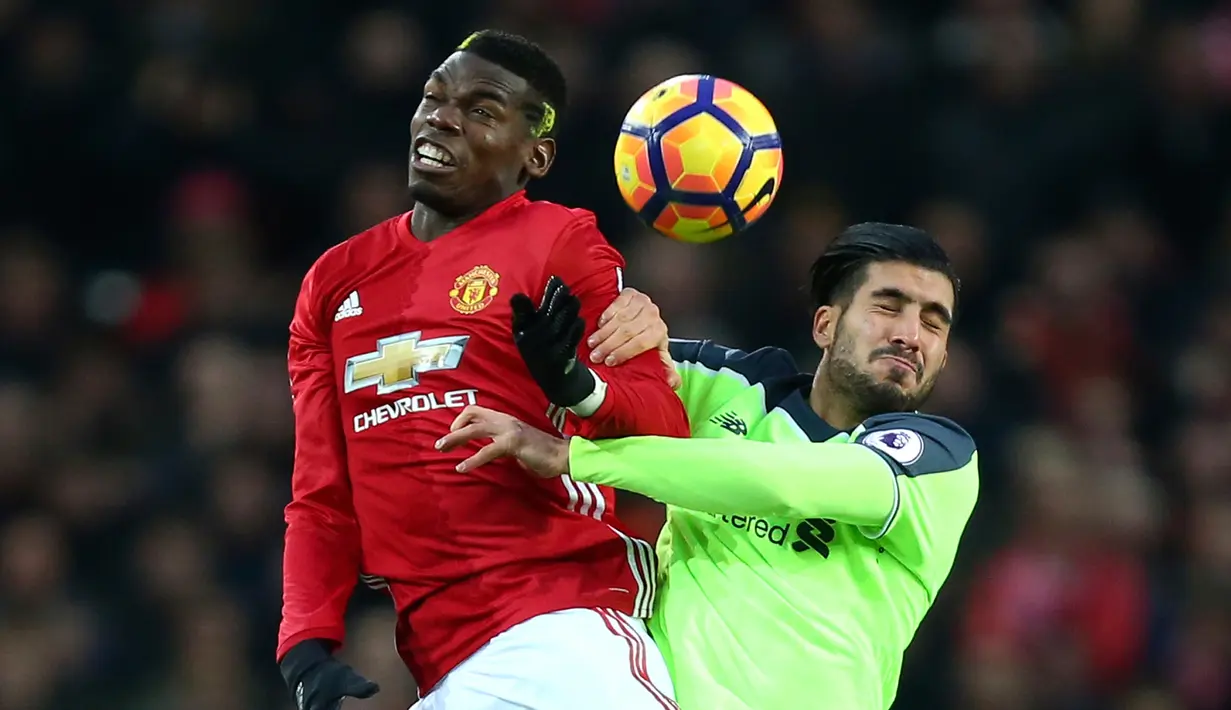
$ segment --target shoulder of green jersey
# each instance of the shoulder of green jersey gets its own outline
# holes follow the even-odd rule
[[[972,437],[958,425],[949,419],[920,413],[892,413],[871,417],[862,424],[855,441],[874,450],[886,460],[898,475],[914,477],[956,471],[967,465],[975,455],[976,447]]]
[[[750,384],[757,384],[767,379],[799,374],[798,366],[788,351],[779,348],[765,347],[749,352],[723,346],[707,340],[670,339],[669,348],[673,360],[678,364],[699,366],[716,372],[726,370],[741,376]]]

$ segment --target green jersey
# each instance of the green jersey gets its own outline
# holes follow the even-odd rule
[[[977,452],[970,436],[950,420],[914,412],[874,416],[849,432],[832,428],[813,411],[807,398],[811,382],[785,351],[769,348],[746,354],[706,342],[672,341],[672,353],[684,381],[679,393],[689,413],[694,439],[639,437],[603,441],[571,440],[570,465],[573,479],[634,491],[668,504],[668,518],[658,544],[662,581],[651,628],[670,666],[682,710],[767,709],[820,706],[829,710],[885,710],[895,698],[903,653],[950,571],[961,535],[977,498]]]

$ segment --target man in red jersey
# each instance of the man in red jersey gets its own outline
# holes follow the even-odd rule
[[[655,575],[653,548],[619,530],[612,491],[568,479],[534,480],[506,461],[461,475],[454,467],[474,451],[439,452],[433,446],[463,407],[478,404],[509,413],[544,430],[556,425],[593,439],[638,434],[688,436],[687,417],[653,352],[615,369],[586,364],[589,346],[578,347],[582,332],[559,332],[575,310],[591,325],[622,289],[622,258],[603,239],[591,213],[525,198],[524,185],[550,170],[566,89],[560,70],[537,46],[520,37],[485,30],[470,37],[432,73],[411,123],[410,187],[414,208],[331,248],[305,276],[291,328],[288,362],[297,428],[292,499],[286,510],[283,614],[276,656],[300,710],[334,710],[344,697],[370,697],[378,688],[332,656],[344,637],[343,616],[357,578],[390,592],[397,612],[396,648],[419,684],[422,710],[513,708],[619,710],[674,708],[664,663],[641,622],[652,610]],[[529,372],[518,349],[548,365]]]

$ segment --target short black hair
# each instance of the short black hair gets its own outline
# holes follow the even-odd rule
[[[956,318],[960,282],[946,253],[939,243],[925,230],[910,226],[875,222],[865,222],[848,227],[830,244],[812,266],[810,272],[810,290],[815,308],[827,305],[848,305],[865,278],[868,266],[873,263],[890,262],[902,262],[944,274],[952,284],[954,293],[954,317]]]
[[[529,117],[537,137],[555,136],[560,127],[567,102],[567,86],[562,70],[546,51],[532,41],[522,36],[492,29],[485,29],[473,33],[458,46],[458,51],[468,52],[497,65],[524,79],[530,87],[542,100],[542,105],[530,107],[532,113]]]

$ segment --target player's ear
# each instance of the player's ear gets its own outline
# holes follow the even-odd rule
[[[812,333],[814,341],[821,350],[828,350],[832,345],[836,337],[837,322],[840,315],[839,307],[827,305],[819,307],[814,315]]]
[[[547,174],[554,162],[556,154],[556,143],[554,138],[540,138],[532,140],[526,162],[525,169],[528,176],[533,179],[538,179],[543,177]]]

